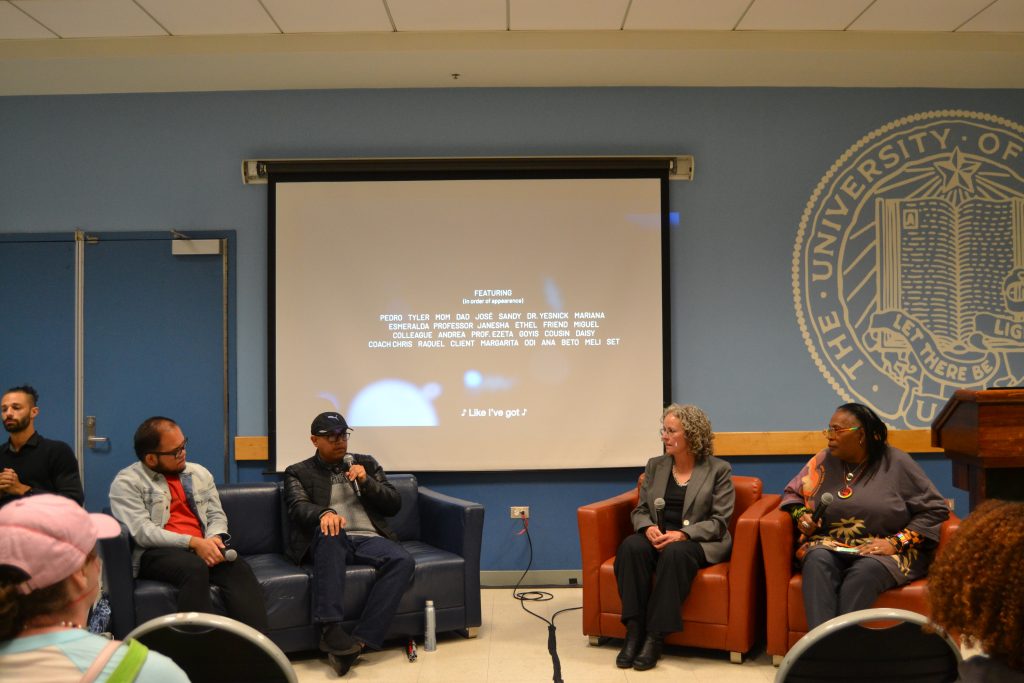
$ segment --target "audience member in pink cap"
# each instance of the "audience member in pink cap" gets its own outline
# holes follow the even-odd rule
[[[121,532],[118,523],[111,516],[88,513],[72,500],[52,494],[42,494],[13,502],[0,509],[0,669],[3,679],[22,682],[63,681],[109,681],[115,674],[126,677],[114,680],[134,680],[140,683],[187,683],[188,677],[171,660],[136,643],[124,644],[89,633],[83,629],[90,608],[99,595],[101,564],[96,547],[97,539],[114,537]]]

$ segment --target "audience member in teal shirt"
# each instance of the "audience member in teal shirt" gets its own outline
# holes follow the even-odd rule
[[[71,499],[51,494],[41,494],[12,502],[0,509],[0,668],[4,679],[24,682],[81,681],[86,672],[97,674],[91,680],[106,683],[134,680],[138,683],[188,683],[187,675],[169,659],[137,643],[123,644],[89,633],[83,628],[91,605],[98,598],[102,568],[96,549],[97,539],[118,536],[121,528],[111,516],[87,512]]]

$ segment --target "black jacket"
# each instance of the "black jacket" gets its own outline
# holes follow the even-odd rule
[[[285,500],[290,521],[288,554],[295,563],[301,563],[309,548],[320,523],[320,517],[325,511],[330,509],[332,468],[342,469],[341,463],[329,467],[316,454],[310,458],[290,466],[285,471],[284,486]],[[384,471],[372,456],[352,453],[355,463],[363,466],[368,474],[364,482],[360,482],[361,495],[360,499],[368,516],[379,534],[397,543],[398,539],[383,517],[396,515],[401,507],[401,496],[387,479]]]

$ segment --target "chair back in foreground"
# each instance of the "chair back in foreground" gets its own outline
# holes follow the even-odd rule
[[[170,658],[185,671],[192,683],[256,683],[260,682],[297,683],[297,677],[288,659],[279,647],[265,635],[247,625],[222,615],[192,612],[167,615],[154,618],[136,627],[127,636]]]
[[[873,683],[941,683],[957,681],[961,656],[957,644],[941,631],[929,632],[921,628],[929,622],[926,617],[911,611],[889,608],[871,608],[838,616],[811,630],[789,650],[778,670],[774,683],[817,683],[823,681],[869,681]]]

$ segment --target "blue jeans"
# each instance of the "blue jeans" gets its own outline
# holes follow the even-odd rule
[[[378,572],[356,626],[351,635],[373,649],[380,649],[403,594],[411,581],[415,566],[415,560],[401,545],[383,537],[350,536],[343,530],[336,536],[326,536],[318,528],[311,547],[314,565],[314,620],[322,624],[341,622],[346,618],[343,607],[347,564],[362,564],[374,567]]]

